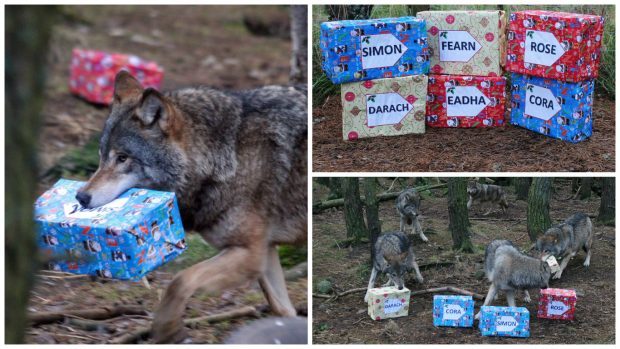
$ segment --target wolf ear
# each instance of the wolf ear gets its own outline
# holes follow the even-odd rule
[[[170,120],[169,110],[166,107],[166,101],[164,96],[156,90],[152,88],[147,88],[142,95],[139,106],[136,111],[137,116],[144,126],[150,126],[156,123],[160,127],[162,131],[167,132],[169,128]]]
[[[128,99],[133,98],[139,98],[143,92],[143,88],[139,81],[132,76],[128,71],[122,70],[115,76],[114,99],[114,103],[120,103]]]

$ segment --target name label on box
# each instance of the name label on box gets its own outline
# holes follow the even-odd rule
[[[550,89],[531,84],[529,84],[526,89],[525,114],[544,120],[549,120],[561,110],[561,107],[553,93]]]
[[[498,317],[497,317],[495,322],[496,328],[498,332],[511,332],[517,327],[518,323],[514,317],[510,316],[500,316]]]
[[[553,33],[540,31],[528,30],[526,34],[524,58],[524,63],[538,64],[546,66],[551,66],[566,52],[562,46],[558,41]]]
[[[548,307],[547,312],[550,315],[562,315],[571,308],[569,306],[562,302],[558,301],[553,301],[548,303]]]
[[[90,219],[100,217],[106,215],[111,212],[117,211],[124,206],[127,202],[129,198],[119,198],[105,205],[91,209],[85,208],[78,203],[77,202],[64,204],[63,208],[66,218],[86,219]]]
[[[465,311],[460,305],[454,304],[445,304],[443,310],[443,319],[446,320],[457,320],[461,318],[465,313]]]
[[[374,126],[398,124],[414,107],[398,93],[384,93],[382,94],[372,94],[366,96],[367,100],[366,106],[367,108],[368,126]]]
[[[393,66],[403,55],[408,49],[404,44],[391,34],[380,34],[376,35],[361,36],[361,42],[362,64],[363,69],[367,69]]]
[[[483,95],[477,87],[471,86],[454,86],[446,88],[447,110],[447,116],[466,116],[473,117],[479,115],[482,110],[491,102],[484,94]]]
[[[386,299],[384,303],[384,313],[387,314],[395,313],[399,311],[403,308],[403,303],[398,299]]]
[[[448,31],[439,31],[439,55],[440,61],[451,62],[468,62],[482,47],[468,31],[448,30]]]

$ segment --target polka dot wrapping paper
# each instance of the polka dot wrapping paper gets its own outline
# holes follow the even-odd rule
[[[374,288],[369,290],[368,309],[368,314],[371,318],[371,319],[379,321],[388,318],[392,318],[406,316],[408,315],[410,298],[410,291],[406,287],[399,291],[397,287],[391,286],[392,287]]]

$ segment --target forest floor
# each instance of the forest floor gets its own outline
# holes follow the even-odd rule
[[[90,104],[71,94],[68,89],[71,50],[75,47],[126,53],[155,61],[165,68],[162,90],[195,85],[207,85],[223,89],[245,89],[271,84],[287,84],[289,78],[291,45],[288,36],[289,14],[286,6],[262,6],[258,8],[241,6],[62,6],[63,16],[53,32],[47,71],[47,100],[44,104],[38,155],[41,178],[38,189],[40,193],[48,188],[61,176],[85,181],[88,175],[80,167],[85,163],[96,168],[98,137],[108,113],[108,108]],[[196,234],[188,232],[188,250],[177,259],[149,274],[151,288],[147,289],[142,283],[114,281],[93,281],[87,278],[54,278],[37,274],[28,311],[38,312],[109,307],[119,304],[144,307],[147,316],[123,316],[107,320],[98,330],[88,331],[65,322],[29,327],[25,342],[38,344],[71,343],[105,343],[139,327],[148,326],[163,292],[177,271],[212,256],[217,252]],[[190,300],[184,318],[216,314],[246,305],[264,309],[267,303],[257,282],[214,298],[199,292]],[[251,316],[188,329],[191,343],[220,343],[234,330],[251,321]],[[307,314],[307,277],[302,277],[287,283],[289,293],[301,316]],[[288,268],[306,259],[306,246],[281,252],[284,267]],[[271,29],[272,35],[254,35],[243,23],[248,18]],[[49,170],[57,167],[63,169],[50,175]],[[67,156],[71,156],[75,164],[68,164]],[[267,316],[270,312],[262,312],[259,316]]]
[[[412,297],[409,316],[374,322],[368,315],[363,292],[353,293],[331,301],[320,298],[313,298],[313,343],[320,344],[334,343],[351,344],[455,344],[472,343],[495,344],[615,344],[615,228],[597,224],[593,217],[594,231],[593,255],[588,270],[582,264],[585,256],[582,251],[570,262],[561,279],[551,281],[550,287],[574,289],[584,296],[578,297],[575,320],[565,322],[536,318],[538,290],[529,290],[533,301],[527,305],[518,297],[516,305],[527,307],[530,313],[531,333],[530,338],[481,337],[475,321],[473,328],[433,327],[432,310],[433,294],[426,294]],[[430,243],[423,243],[417,236],[412,238],[418,264],[431,264],[421,271],[424,278],[424,284],[417,284],[411,274],[405,284],[411,291],[444,286],[453,286],[486,295],[489,285],[482,271],[484,248],[493,239],[510,239],[521,249],[528,250],[531,245],[526,229],[526,201],[515,201],[512,189],[508,189],[510,207],[505,215],[498,211],[483,217],[481,208],[474,206],[470,215],[473,233],[472,241],[476,247],[476,254],[467,254],[451,251],[452,242],[448,226],[447,198],[445,189],[437,189],[429,195],[424,192],[421,207],[421,223]],[[328,279],[337,292],[367,286],[370,270],[370,245],[366,243],[353,247],[339,248],[336,243],[346,238],[343,211],[334,208],[313,215],[313,285]],[[578,210],[596,216],[601,199],[594,194],[589,201],[566,199],[571,195],[569,181],[556,180],[553,197],[550,204],[550,214],[553,221],[558,223]],[[384,232],[398,229],[399,221],[393,200],[381,202],[379,214]],[[324,199],[327,195],[325,187],[315,185],[313,189],[315,200]],[[503,294],[491,305],[506,305],[506,300]],[[440,262],[451,262],[450,266],[432,265]],[[377,284],[385,283],[385,277],[380,277]],[[482,302],[476,300],[476,311]]]

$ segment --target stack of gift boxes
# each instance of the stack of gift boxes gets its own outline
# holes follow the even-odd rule
[[[322,22],[320,43],[323,69],[333,83],[340,84],[343,110],[343,139],[350,140],[367,137],[423,133],[426,127],[497,127],[505,124],[507,86],[501,68],[511,72],[511,123],[552,137],[574,142],[582,141],[592,135],[592,108],[593,80],[598,74],[604,19],[599,16],[543,11],[524,11],[511,13],[508,29],[503,11],[423,11],[412,17]]]

